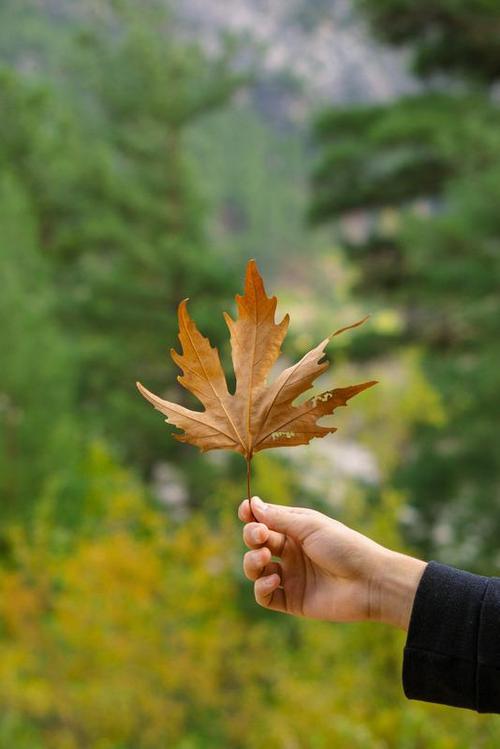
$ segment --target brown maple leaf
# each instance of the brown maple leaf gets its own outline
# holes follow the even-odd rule
[[[287,332],[289,321],[288,313],[278,325],[274,320],[277,297],[267,297],[255,260],[250,260],[247,265],[244,295],[236,295],[237,313],[236,321],[224,312],[229,331],[236,386],[234,394],[229,392],[217,349],[211,347],[209,340],[200,333],[187,310],[187,298],[178,307],[179,332],[182,354],[171,348],[171,357],[184,373],[176,379],[204,405],[205,411],[193,411],[181,405],[161,399],[138,382],[137,386],[142,395],[167,417],[166,421],[185,431],[173,435],[176,439],[199,447],[202,452],[214,449],[227,449],[241,453],[247,461],[248,495],[250,499],[250,464],[253,454],[263,449],[308,444],[313,437],[322,437],[336,431],[335,427],[320,426],[317,422],[320,417],[332,414],[337,407],[346,405],[350,398],[377,383],[372,381],[342,388],[331,389],[314,396],[297,406],[292,405],[297,397],[312,387],[314,380],[328,368],[329,362],[323,360],[325,347],[334,336],[362,324],[367,318],[333,332],[295,364],[284,370],[270,385],[266,378],[281,352],[281,346]]]

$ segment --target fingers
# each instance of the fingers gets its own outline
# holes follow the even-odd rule
[[[248,499],[244,499],[240,504],[238,511],[238,516],[240,520],[246,523],[253,521],[255,519],[250,509],[250,505]]]
[[[251,549],[255,549],[264,546],[268,547],[274,556],[281,556],[285,543],[285,535],[271,530],[265,524],[252,522],[245,525],[243,531],[243,539],[247,547]]]
[[[245,575],[250,581],[256,581],[261,575],[268,575],[274,572],[280,575],[280,580],[282,575],[281,565],[277,562],[271,561],[271,552],[266,546],[261,549],[249,551],[243,556],[243,567]]]
[[[306,508],[277,505],[262,502],[259,497],[252,497],[250,511],[249,500],[245,500],[239,505],[238,516],[244,522],[249,522],[255,518],[270,529],[281,534],[290,535],[299,540],[303,540],[315,530],[320,528],[327,518],[319,512]]]
[[[238,510],[238,517],[246,524],[243,530],[243,536],[245,543],[251,550],[244,555],[243,566],[246,577],[254,582],[254,594],[257,603],[266,608],[281,612],[286,612],[286,599],[284,590],[282,586],[283,572],[280,563],[271,561],[272,556],[280,556],[284,547],[286,536],[282,533],[271,529],[263,523],[254,522],[254,516],[250,509],[248,500],[243,500]]]
[[[280,576],[275,573],[258,578],[254,585],[254,592],[257,603],[262,606],[277,611],[286,612],[286,602],[284,590],[280,586]]]
[[[254,550],[246,553],[244,559],[243,563],[245,574],[250,580],[254,581],[254,593],[256,601],[259,605],[279,611],[286,612],[286,603],[284,591],[280,586],[282,585],[283,572],[279,563],[270,561],[270,552],[266,547],[258,550]]]
[[[250,548],[258,548],[264,544],[268,540],[270,533],[269,529],[263,524],[254,522],[250,522],[245,525],[243,529],[243,539],[246,545]]]

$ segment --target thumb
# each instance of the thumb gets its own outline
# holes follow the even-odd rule
[[[307,508],[285,506],[269,503],[265,503],[258,497],[252,497],[251,502],[251,508],[254,515],[258,521],[263,523],[271,529],[294,537],[301,541],[312,532],[321,527],[322,514]]]

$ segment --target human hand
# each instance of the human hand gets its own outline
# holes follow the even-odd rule
[[[260,605],[273,610],[305,617],[334,621],[357,621],[368,620],[383,621],[407,630],[416,589],[427,563],[406,555],[391,551],[365,536],[320,512],[306,508],[266,504],[257,497],[253,497],[250,506],[248,500],[244,500],[239,507],[238,516],[245,524],[243,531],[244,542],[252,550],[245,554],[243,564],[245,575],[254,582],[255,598]]]

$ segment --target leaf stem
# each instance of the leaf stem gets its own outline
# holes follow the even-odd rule
[[[252,512],[251,501],[251,488],[250,484],[251,472],[251,464],[252,456],[246,457],[247,477],[247,497],[249,502],[250,512],[253,518],[255,519]]]

